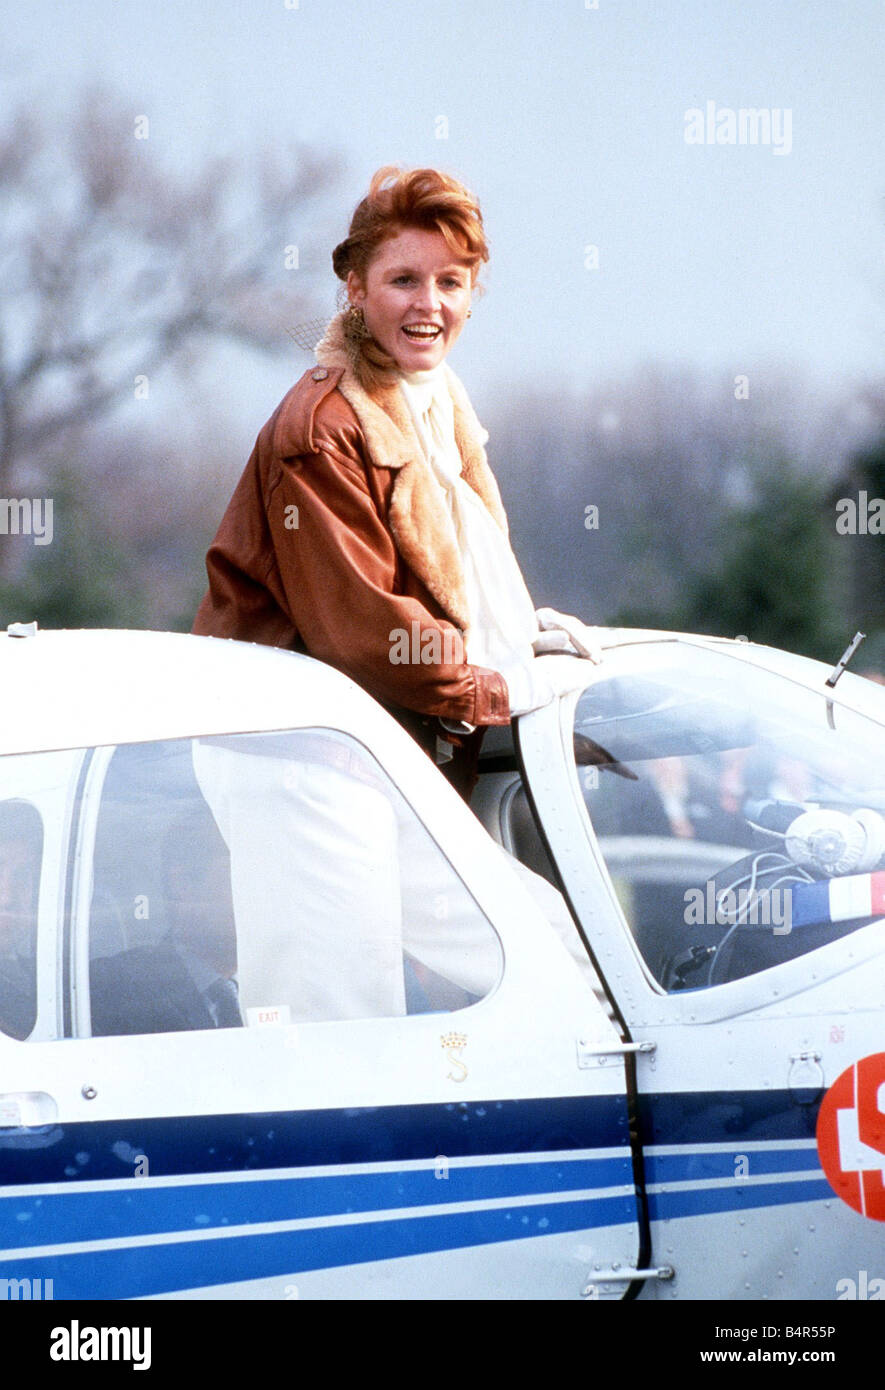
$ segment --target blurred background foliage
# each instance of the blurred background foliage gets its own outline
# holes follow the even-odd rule
[[[119,138],[132,116],[106,91],[91,91],[61,129],[25,109],[0,128],[0,498],[54,498],[53,544],[38,547],[28,535],[0,535],[0,620],[38,620],[42,627],[125,626],[188,630],[205,584],[204,555],[248,452],[231,436],[227,410],[239,387],[223,356],[231,344],[281,364],[293,381],[311,364],[286,331],[324,314],[340,166],[335,156],[305,149],[219,161],[188,178],[159,166],[149,142]],[[834,522],[839,497],[885,497],[885,388],[864,383],[854,392],[826,395],[783,366],[752,377],[747,386],[654,362],[618,381],[594,384],[580,397],[509,381],[480,411],[490,433],[489,458],[501,482],[519,558],[536,601],[577,612],[591,622],[739,635],[834,662],[858,627],[871,635],[854,668],[885,669],[885,542],[880,535],[839,536]],[[291,234],[293,208],[316,242],[298,249],[301,273],[294,278],[281,253]],[[64,144],[66,177],[44,170],[40,152]],[[146,409],[164,381],[164,409]]]

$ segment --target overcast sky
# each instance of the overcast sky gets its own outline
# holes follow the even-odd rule
[[[782,361],[827,382],[881,377],[883,338],[885,6],[878,0],[597,0],[597,9],[580,0],[41,0],[5,2],[0,79],[6,108],[20,97],[58,111],[89,81],[106,80],[150,120],[158,157],[197,165],[205,156],[304,139],[341,152],[348,172],[341,191],[340,236],[374,169],[383,163],[437,164],[461,176],[481,198],[492,250],[487,289],[451,360],[471,391],[485,397],[506,381],[557,377],[574,388],[652,360],[740,374]],[[687,144],[685,112],[713,102],[717,112],[751,107],[773,113],[780,144]],[[307,363],[298,354],[274,368],[272,392]],[[327,304],[332,312],[336,282],[329,268]],[[293,209],[293,241],[305,234]],[[727,138],[728,112],[717,117]]]

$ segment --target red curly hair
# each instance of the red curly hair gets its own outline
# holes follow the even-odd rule
[[[363,283],[370,263],[380,244],[408,227],[440,232],[455,254],[468,263],[474,286],[481,262],[489,261],[489,254],[478,200],[455,178],[431,167],[408,170],[389,164],[378,170],[372,178],[368,193],[354,211],[348,235],[332,252],[334,273],[343,281],[352,269]]]

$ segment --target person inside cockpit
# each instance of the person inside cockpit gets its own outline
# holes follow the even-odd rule
[[[223,841],[208,813],[181,817],[170,826],[163,841],[161,870],[167,930],[160,940],[152,944],[137,945],[119,954],[93,959],[90,970],[92,1034],[98,1036],[234,1027],[243,1025],[237,990],[237,946],[230,887],[230,860]]]

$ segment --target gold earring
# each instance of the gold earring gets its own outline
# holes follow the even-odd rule
[[[466,316],[468,319],[472,316],[472,309],[467,311],[468,312]]]
[[[346,327],[351,337],[357,340],[365,338],[369,336],[363,308],[351,302],[347,308],[345,316]]]

